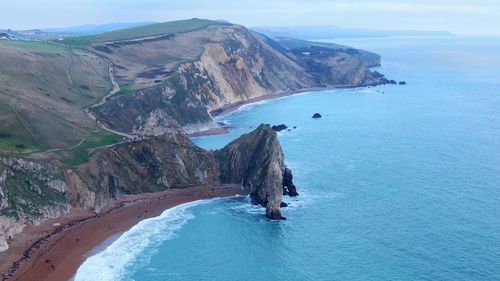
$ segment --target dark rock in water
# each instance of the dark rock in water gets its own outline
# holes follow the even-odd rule
[[[285,195],[289,195],[290,197],[294,197],[299,195],[297,191],[296,187],[293,182],[293,176],[292,171],[288,168],[286,166],[283,176],[283,186],[284,186],[283,190],[283,194]]]
[[[404,81],[401,81],[400,80],[399,85],[405,85],[408,84]]]
[[[297,129],[297,126],[293,126],[293,129]]]
[[[394,80],[390,80],[389,83],[390,84],[394,85],[398,83]]]
[[[285,124],[282,124],[278,125],[273,125],[272,128],[274,131],[279,132],[284,130],[288,128]]]
[[[317,113],[315,113],[312,117],[312,118],[317,119],[322,118],[321,114]]]
[[[289,205],[287,203],[283,202],[281,202],[280,205],[281,208],[287,207]]]

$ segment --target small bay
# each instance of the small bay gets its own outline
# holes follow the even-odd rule
[[[376,69],[391,79],[408,82],[406,86],[392,85],[354,89],[339,89],[301,94],[244,106],[237,111],[218,120],[234,127],[229,134],[194,138],[194,142],[204,148],[219,148],[262,123],[285,124],[292,130],[279,133],[287,164],[293,170],[300,197],[284,199],[290,205],[282,211],[289,220],[277,222],[266,219],[264,208],[249,204],[248,199],[240,197],[214,200],[170,211],[174,216],[171,222],[160,217],[148,222],[149,233],[138,249],[131,251],[126,264],[114,265],[111,259],[124,251],[117,244],[90,258],[82,266],[74,279],[83,280],[91,275],[94,280],[425,280],[500,280],[500,67],[500,38],[449,37],[372,38],[334,40],[339,43],[376,52],[383,57],[382,67]],[[126,235],[136,240],[143,228],[132,228]],[[315,111],[322,115],[322,119],[311,119]],[[135,247],[121,240],[124,247]]]

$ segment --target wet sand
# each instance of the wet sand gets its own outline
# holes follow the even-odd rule
[[[303,93],[321,91],[331,90],[345,87],[315,87],[313,88],[306,88],[295,91],[279,93],[271,94],[262,96],[231,104],[226,105],[216,110],[210,112],[213,117],[222,116],[230,113],[236,110],[241,107],[241,106],[258,102],[267,100],[271,100]],[[205,134],[210,136],[210,133]]]
[[[34,280],[41,281],[46,280],[55,281],[71,279],[90,251],[104,242],[110,237],[126,231],[143,219],[159,216],[166,209],[185,203],[203,199],[241,195],[246,195],[246,192],[236,185],[224,185],[212,187],[198,187],[183,189],[169,190],[157,193],[136,195],[128,195],[114,201],[105,209],[98,214],[87,211],[74,209],[69,213],[55,220],[49,220],[36,227],[28,227],[20,234],[15,237],[8,251],[0,255],[0,269],[2,273],[2,280]]]

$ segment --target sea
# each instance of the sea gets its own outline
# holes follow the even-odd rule
[[[382,55],[382,66],[375,69],[391,79],[408,82],[405,86],[395,85],[301,93],[293,96],[246,105],[231,114],[219,117],[217,121],[226,123],[232,127],[230,134],[193,138],[195,144],[208,149],[217,149],[262,123],[285,124],[292,130],[278,133],[288,166],[293,170],[299,197],[283,199],[290,205],[282,210],[286,221],[273,221],[266,218],[264,208],[250,204],[248,198],[242,197],[197,201],[166,210],[161,216],[144,220],[89,257],[78,270],[74,280],[260,280],[465,280],[500,280],[500,38],[448,36],[444,37],[397,37],[323,40],[365,49]],[[322,115],[321,119],[310,118],[316,112]]]

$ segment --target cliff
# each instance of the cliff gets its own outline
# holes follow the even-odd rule
[[[111,128],[124,132],[145,135],[160,135],[166,132],[179,131],[187,133],[203,130],[217,126],[213,121],[210,113],[228,105],[240,103],[251,99],[316,87],[350,87],[383,84],[387,82],[383,75],[369,71],[369,67],[380,64],[380,57],[374,54],[353,49],[335,49],[309,45],[299,49],[291,49],[284,47],[272,39],[251,31],[240,25],[214,23],[198,30],[154,38],[138,38],[133,41],[125,41],[99,42],[87,47],[101,56],[105,57],[115,65],[116,78],[124,90],[104,104],[93,109],[99,120]]]
[[[10,157],[4,158],[0,157],[0,251],[5,251],[8,247],[7,241],[22,230],[27,222],[35,225],[44,220],[57,217],[68,212],[71,207],[69,197],[69,188],[60,169],[50,163],[44,162],[27,160],[20,158]]]
[[[253,202],[260,204],[266,208],[266,214],[269,218],[276,219],[282,219],[280,208],[283,201],[283,194],[286,193],[285,180],[285,173],[291,174],[290,170],[285,167],[284,162],[284,156],[276,134],[269,125],[261,125],[255,131],[244,135],[232,142],[222,149],[214,152],[215,156],[219,163],[220,167],[220,180],[225,183],[241,183],[244,187],[248,189]],[[293,185],[290,178],[286,185]]]
[[[291,171],[284,165],[284,157],[276,135],[267,124],[216,151],[207,151],[195,146],[183,134],[208,129],[216,126],[211,113],[227,106],[262,97],[321,87],[354,87],[388,83],[383,74],[372,72],[369,68],[380,64],[380,55],[343,46],[303,41],[276,40],[248,30],[243,26],[208,20],[193,19],[145,26],[91,36],[69,38],[63,42],[13,42],[0,44],[0,156],[0,251],[7,249],[9,237],[21,231],[27,225],[35,225],[49,218],[56,218],[74,208],[99,212],[112,201],[125,195],[196,186],[209,187],[215,184],[239,184],[249,192],[253,202],[265,206],[267,217],[280,220],[283,195],[297,196]]]
[[[81,208],[98,212],[115,200],[126,194],[137,194],[161,191],[172,188],[184,188],[198,186],[209,187],[222,184],[238,184],[250,193],[252,201],[265,207],[267,216],[273,219],[282,219],[280,208],[284,191],[284,178],[285,172],[284,157],[275,132],[267,125],[262,125],[254,131],[237,139],[219,151],[208,151],[198,147],[182,134],[171,133],[138,141],[128,142],[98,149],[89,161],[76,167],[70,167],[59,162],[51,163],[44,161],[14,157],[0,158],[0,236],[0,252],[8,248],[8,240],[28,225],[35,225],[49,218],[55,218],[70,211],[71,208]]]

